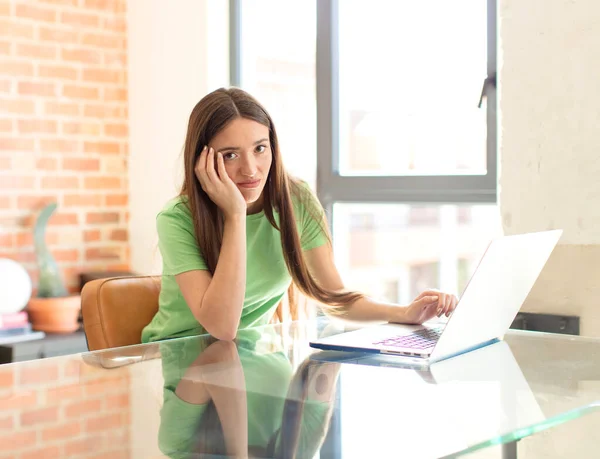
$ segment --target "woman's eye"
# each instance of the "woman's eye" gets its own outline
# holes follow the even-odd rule
[[[231,160],[235,158],[237,154],[229,152],[231,153],[224,153],[223,156],[224,160]]]
[[[264,153],[266,151],[267,147],[264,145],[259,145],[258,147],[257,145],[256,151],[259,153]]]

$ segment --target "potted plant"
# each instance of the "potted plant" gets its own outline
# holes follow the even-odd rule
[[[30,320],[34,329],[46,332],[57,333],[68,333],[76,331],[79,327],[78,320],[79,311],[81,307],[80,295],[70,295],[65,286],[60,271],[54,258],[47,247],[45,239],[47,223],[57,206],[57,203],[51,203],[42,210],[36,221],[34,228],[34,241],[37,263],[39,270],[39,282],[37,296],[30,299],[27,307]]]

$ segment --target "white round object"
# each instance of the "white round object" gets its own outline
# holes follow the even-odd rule
[[[20,311],[28,304],[32,291],[32,283],[29,275],[22,265],[10,259],[0,258],[0,314],[12,314]]]

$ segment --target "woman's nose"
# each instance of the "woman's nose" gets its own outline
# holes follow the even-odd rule
[[[242,166],[240,171],[244,176],[248,177],[252,177],[256,175],[257,170],[255,162],[253,158],[245,158],[242,163]]]

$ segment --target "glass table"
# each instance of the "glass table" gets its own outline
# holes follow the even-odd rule
[[[598,410],[600,398],[600,340],[531,332],[510,331],[502,342],[425,367],[410,367],[400,358],[354,353],[325,352],[309,348],[310,339],[342,332],[349,326],[322,318],[240,331],[235,342],[224,342],[205,336],[176,339],[164,342],[0,366],[0,458],[89,457],[99,458],[218,457],[297,457],[343,458],[390,457],[429,458],[459,457],[496,446],[504,458],[517,457],[516,441]]]

